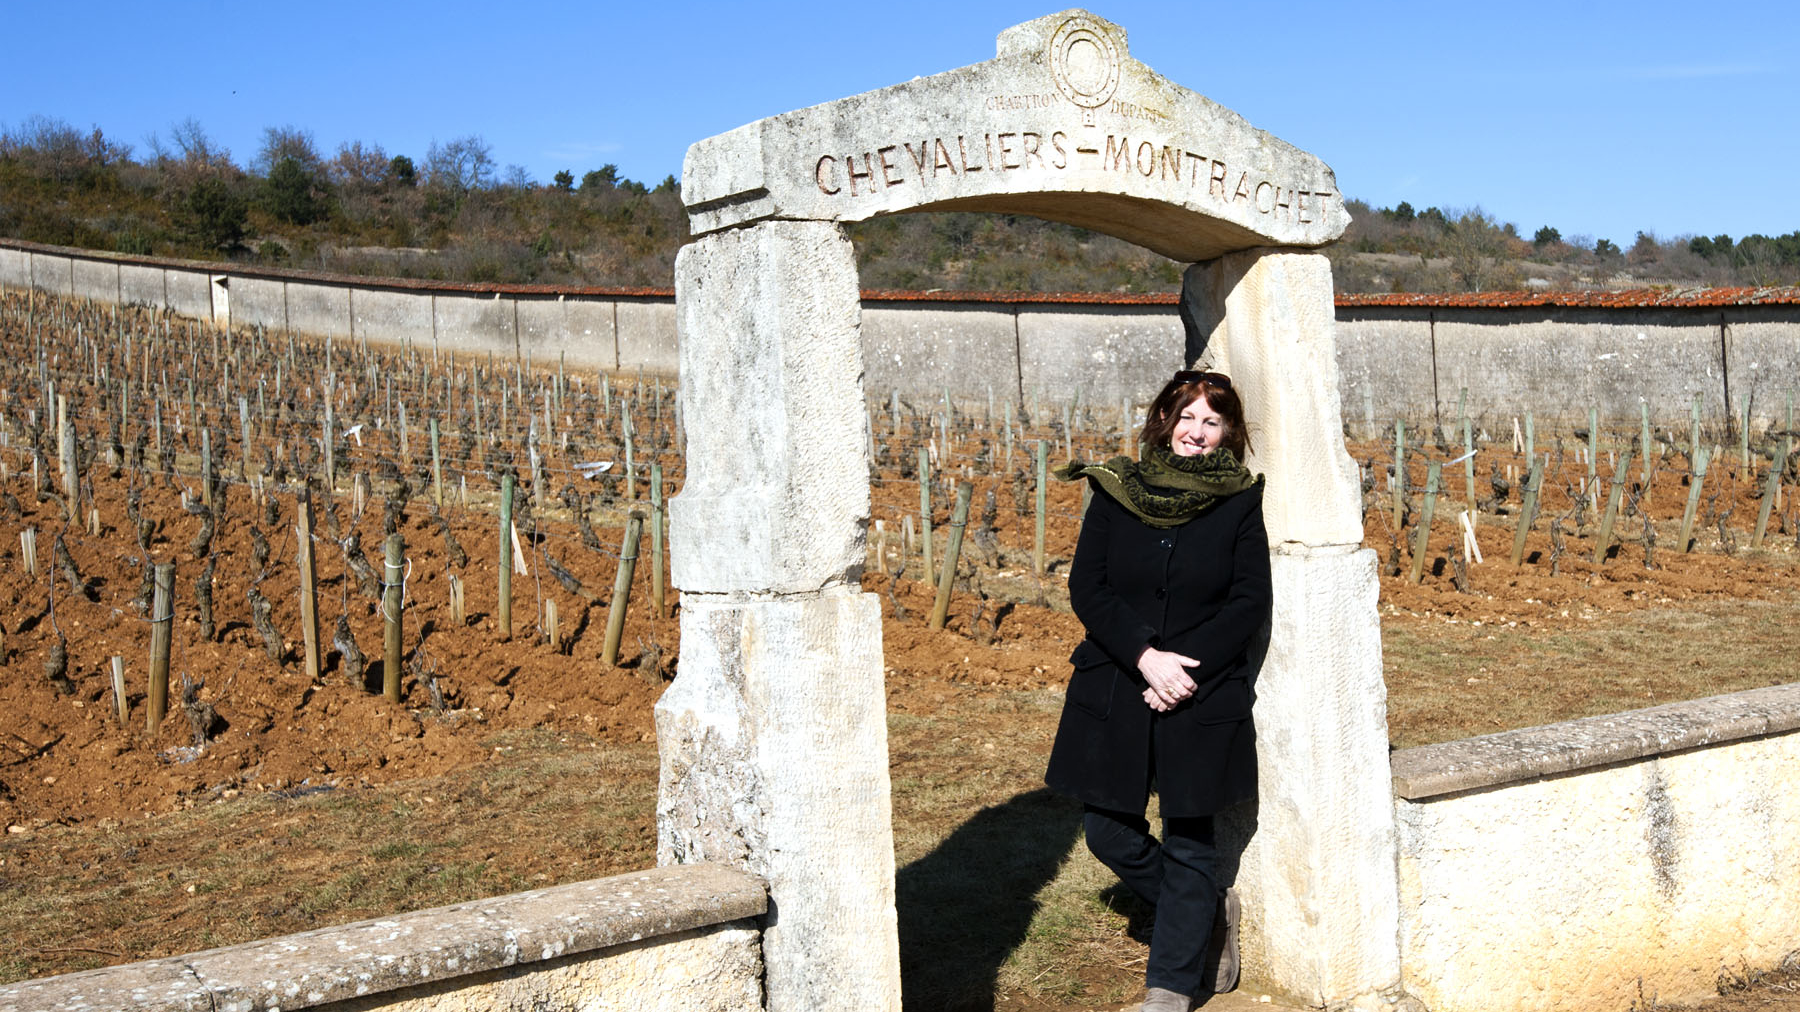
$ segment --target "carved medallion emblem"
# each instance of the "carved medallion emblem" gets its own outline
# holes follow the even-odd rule
[[[1054,33],[1049,44],[1049,60],[1052,77],[1060,93],[1084,111],[1087,125],[1093,125],[1093,111],[1111,100],[1118,86],[1120,73],[1118,47],[1108,33],[1092,19],[1079,15],[1067,19]]]

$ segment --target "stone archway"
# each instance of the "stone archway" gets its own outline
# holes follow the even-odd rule
[[[1259,681],[1260,800],[1236,879],[1246,904],[1246,967],[1289,993],[1320,1004],[1395,992],[1400,982],[1395,842],[1372,551],[1362,549],[1355,469],[1342,447],[1329,265],[1313,250],[1340,235],[1348,219],[1328,166],[1131,59],[1122,28],[1074,9],[1002,31],[994,60],[749,124],[693,145],[684,164],[683,194],[696,238],[677,258],[676,290],[688,480],[671,505],[674,582],[683,590],[681,673],[656,707],[662,770],[658,806],[659,862],[719,861],[746,867],[770,881],[772,915],[763,941],[769,1009],[899,1009],[900,999],[879,602],[859,589],[869,505],[857,270],[841,223],[912,210],[970,210],[1028,214],[1100,230],[1187,262],[1182,305],[1191,360],[1203,351],[1243,390],[1259,448],[1250,465],[1270,476],[1265,510],[1277,593],[1272,644]]]

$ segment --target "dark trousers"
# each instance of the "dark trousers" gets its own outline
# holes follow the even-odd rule
[[[1203,962],[1218,903],[1218,857],[1212,816],[1164,819],[1164,838],[1159,842],[1150,832],[1144,815],[1113,811],[1087,806],[1083,820],[1089,850],[1121,879],[1127,888],[1155,910],[1145,986],[1158,987],[1191,997],[1206,993],[1201,991]]]

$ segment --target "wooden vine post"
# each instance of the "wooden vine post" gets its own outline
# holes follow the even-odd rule
[[[1588,413],[1587,469],[1585,492],[1590,504],[1597,507],[1599,503],[1598,496],[1598,466],[1597,462],[1598,444],[1598,409],[1591,406]]]
[[[383,687],[385,697],[393,703],[401,699],[401,657],[402,651],[404,591],[404,543],[402,534],[396,533],[387,536],[385,543],[385,562],[383,587],[384,639]]]
[[[963,480],[958,482],[943,566],[939,575],[936,598],[930,620],[930,628],[935,631],[944,628],[968,516],[973,487],[971,482]]]
[[[1679,534],[1679,552],[1685,554],[1691,550],[1691,541],[1695,519],[1703,488],[1706,471],[1709,461],[1709,452],[1703,449],[1698,449],[1693,459],[1693,472],[1688,499],[1684,511]]]
[[[1515,568],[1522,564],[1527,534],[1535,519],[1538,503],[1538,497],[1543,478],[1543,461],[1534,459],[1523,491],[1520,513],[1511,555],[1511,563]]]
[[[499,561],[497,614],[501,639],[510,639],[512,634],[511,590],[512,558],[511,536],[514,480],[512,473],[506,473],[502,478],[499,530]]]
[[[662,472],[660,463],[653,462],[650,467],[650,499],[652,506],[651,521],[653,566],[652,575],[652,602],[655,616],[661,619],[665,614],[664,534],[665,514],[663,499]]]
[[[79,478],[75,449],[75,434],[69,417],[67,395],[57,394],[56,399],[57,420],[59,441],[58,450],[63,492],[68,504],[69,514],[73,516],[78,508]]]
[[[175,564],[171,562],[155,565],[151,618],[152,623],[146,728],[149,735],[155,735],[166,712],[172,632],[172,607]]]
[[[1466,483],[1467,507],[1472,514],[1477,511],[1475,448],[1472,423],[1465,411],[1461,416],[1462,442]]]
[[[1034,571],[1041,577],[1045,571],[1046,513],[1047,509],[1048,453],[1049,446],[1047,440],[1038,440],[1035,449],[1036,489],[1035,498],[1034,551]]]
[[[1403,420],[1395,419],[1395,444],[1392,495],[1393,529],[1397,534],[1403,529],[1406,494],[1405,443],[1405,424]]]
[[[433,492],[434,501],[437,507],[441,511],[443,507],[443,476],[440,449],[438,422],[435,417],[429,420],[429,435],[432,464]]]
[[[335,445],[333,393],[335,385],[334,377],[328,374],[323,384],[325,399],[323,410],[323,454],[325,473],[324,487],[328,495],[336,495],[335,476]]]
[[[921,509],[922,580],[929,585],[933,584],[932,517],[930,499],[930,455],[927,448],[921,446],[918,451],[918,468]]]
[[[296,500],[297,561],[299,572],[299,589],[305,671],[310,682],[319,682],[321,675],[317,597],[316,572],[313,550],[311,492],[303,491]]]
[[[1780,445],[1778,454],[1772,462],[1758,512],[1758,516],[1751,543],[1751,548],[1760,548],[1764,539],[1772,508],[1779,495],[1781,477],[1791,445],[1791,437],[1784,437]]]
[[[642,531],[644,513],[635,509],[629,514],[622,541],[612,598],[609,602],[602,658],[607,665],[617,666],[622,634]]]
[[[1702,453],[1700,448],[1701,436],[1701,397],[1696,393],[1691,403],[1689,453],[1690,475],[1697,477],[1704,467],[1700,460]],[[1681,550],[1686,551],[1685,547]]]
[[[128,706],[124,668],[124,657],[115,655],[110,658],[111,666],[111,683],[116,720],[122,729],[126,724],[128,717]]]
[[[1621,507],[1625,484],[1625,476],[1632,461],[1632,451],[1628,448],[1618,463],[1600,528],[1596,540],[1593,560],[1596,565],[1602,564],[1610,545],[1613,528]]]
[[[201,501],[209,510],[213,505],[214,475],[210,428],[201,428]]]
[[[1414,539],[1411,568],[1409,572],[1408,583],[1416,585],[1421,582],[1425,559],[1428,552],[1430,531],[1441,474],[1441,464],[1435,461],[1429,464],[1421,517]]]

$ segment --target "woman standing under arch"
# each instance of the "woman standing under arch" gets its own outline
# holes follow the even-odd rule
[[[1221,888],[1212,816],[1254,795],[1256,783],[1251,646],[1269,619],[1272,598],[1267,536],[1262,519],[1263,480],[1242,464],[1249,447],[1241,401],[1224,374],[1184,369],[1167,382],[1150,407],[1137,461],[1121,456],[1099,465],[1072,463],[1056,472],[1062,480],[1089,479],[1097,490],[1085,515],[1069,580],[1072,605],[1088,634],[1069,659],[1074,667],[1046,776],[1049,787],[1083,802],[1087,846],[1155,911],[1142,1012],[1187,1012],[1195,996],[1236,987],[1236,895]],[[1153,837],[1144,815],[1151,789],[1158,795],[1164,835]],[[1208,973],[1208,941],[1218,964]]]

